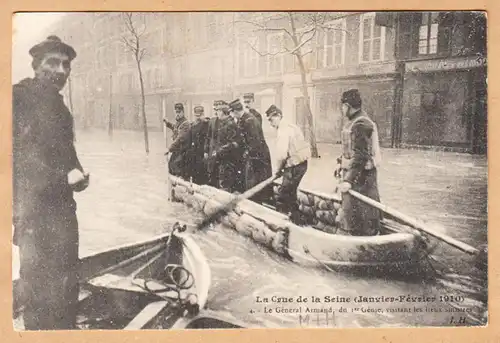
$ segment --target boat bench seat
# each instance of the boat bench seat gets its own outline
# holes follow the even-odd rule
[[[110,273],[99,276],[88,281],[88,284],[98,288],[102,288],[118,290],[141,293],[148,293],[148,291],[144,289],[144,279],[128,277],[129,276],[122,276]],[[148,281],[148,287],[153,290],[165,288],[165,286],[161,284],[154,281]],[[168,291],[166,292],[158,293],[159,296],[173,297],[177,297],[177,293],[173,291]]]

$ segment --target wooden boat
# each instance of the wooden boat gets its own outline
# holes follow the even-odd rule
[[[341,199],[335,196],[301,189],[299,195],[300,210],[311,225],[301,226],[293,224],[288,217],[272,209],[244,199],[221,219],[222,224],[231,228],[287,258],[306,266],[321,266],[334,270],[362,271],[364,273],[385,273],[407,274],[420,268],[427,253],[427,238],[412,228],[388,219],[383,220],[383,232],[376,236],[360,237],[338,234],[336,226]],[[215,209],[231,201],[234,195],[206,185],[197,185],[174,176],[170,176],[171,188],[171,196],[174,201],[182,202],[207,216],[213,213]]]
[[[210,268],[205,257],[195,242],[185,231],[186,227],[176,223],[172,232],[144,241],[117,247],[82,257],[78,271],[80,284],[78,327],[82,329],[168,329],[176,326],[178,321],[198,315],[206,304],[211,280]],[[22,313],[22,293],[19,280],[13,279],[15,317]]]

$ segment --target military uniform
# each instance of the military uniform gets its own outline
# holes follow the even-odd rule
[[[169,161],[169,173],[173,175],[179,176],[187,180],[190,178],[189,154],[191,145],[191,138],[189,134],[190,124],[183,115],[175,124],[168,122],[166,122],[167,127],[173,130],[173,141],[169,149],[172,154]],[[182,104],[176,104],[176,108],[181,108]]]
[[[241,142],[241,146],[244,151],[243,156],[244,175],[243,190],[245,191],[253,187],[272,176],[272,167],[269,149],[265,140],[262,130],[261,124],[255,116],[249,113],[244,113],[238,120],[239,133],[238,138]],[[250,199],[256,202],[270,202],[273,197],[273,193],[272,186],[268,186],[262,191]],[[232,101],[233,108],[242,108],[242,104],[237,101]]]
[[[208,131],[209,119],[205,117],[201,117],[204,111],[202,106],[197,106],[194,110],[195,114],[201,115],[191,123],[189,135],[190,137],[191,146],[189,154],[189,168],[193,182],[199,185],[208,184],[208,174],[204,159],[205,143]]]
[[[232,117],[227,112],[227,117],[219,119],[219,125],[217,133],[219,146],[215,152],[216,156],[215,157],[218,167],[218,188],[222,189],[228,192],[238,191],[236,181],[237,183],[237,168],[241,150],[238,144],[238,128]]]
[[[37,78],[32,79],[28,78],[13,86],[13,206],[14,244],[19,246],[21,294],[14,294],[25,306],[23,313],[24,325],[27,330],[75,329],[78,295],[77,273],[79,237],[75,202],[73,196],[73,190],[68,182],[68,173],[75,169],[83,171],[73,144],[73,118],[55,85]],[[62,50],[70,56],[70,60],[76,56],[74,50],[60,41],[56,36],[38,45],[37,49]]]
[[[380,153],[377,128],[375,124],[364,111],[360,110],[354,114],[344,126],[342,132],[342,146],[341,167],[343,171],[343,180],[348,182],[352,185],[352,189],[379,202],[380,200],[377,183],[377,166],[380,160]],[[375,235],[379,233],[380,227],[381,212],[377,209],[353,197],[347,192],[342,194],[342,207],[344,214],[344,229],[353,235]]]
[[[217,115],[209,119],[207,133],[205,141],[205,153],[207,157],[205,162],[206,164],[206,169],[208,174],[209,184],[214,187],[219,187],[219,170],[218,163],[217,159],[212,157],[214,153],[220,148],[220,144],[218,134],[220,124],[220,120]],[[215,100],[214,103],[214,108],[217,112],[222,106],[227,106],[226,102],[222,100]]]

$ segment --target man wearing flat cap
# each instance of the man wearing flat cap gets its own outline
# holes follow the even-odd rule
[[[341,103],[343,114],[349,119],[342,129],[342,152],[341,161],[342,181],[337,188],[342,192],[343,230],[352,235],[361,236],[377,235],[379,233],[381,214],[379,210],[354,198],[348,192],[350,188],[377,201],[380,201],[377,183],[377,168],[381,160],[378,132],[376,125],[362,108],[362,100],[358,89],[350,89],[342,94]]]
[[[271,105],[266,112],[267,117],[272,127],[277,130],[277,134],[275,155],[276,175],[283,175],[283,180],[279,188],[276,198],[276,209],[281,212],[289,215],[291,220],[297,224],[302,224],[297,197],[297,191],[300,183],[308,168],[308,160],[310,157],[310,147],[299,127],[291,123],[284,120],[282,112],[277,106]]]
[[[193,110],[194,115],[194,119],[190,126],[190,130],[189,134],[190,136],[191,148],[189,154],[189,168],[193,182],[199,185],[206,184],[208,183],[208,174],[204,160],[204,151],[208,130],[208,118],[205,117],[204,112],[204,108],[201,106],[195,106]]]
[[[238,120],[239,136],[241,141],[241,145],[243,151],[244,181],[244,187],[243,192],[253,187],[272,176],[272,168],[269,149],[262,131],[261,123],[256,117],[245,111],[240,99],[237,99],[228,104],[234,116]],[[273,194],[272,185],[264,189],[259,193],[250,199],[259,203],[267,203],[272,202]]]
[[[169,160],[169,173],[173,175],[179,176],[187,180],[189,179],[189,151],[191,143],[189,133],[190,125],[184,113],[184,106],[181,102],[174,105],[176,123],[172,124],[164,118],[164,121],[167,127],[173,131],[173,142],[167,150],[166,155],[171,154]]]
[[[49,36],[46,40],[32,47],[29,52],[33,59],[34,78],[27,78],[13,86],[13,207],[14,243],[19,247],[20,259],[20,289],[15,289],[14,299],[24,304],[23,317],[25,330],[41,330],[74,329],[76,325],[76,316],[78,296],[77,272],[79,239],[76,206],[73,193],[85,190],[89,183],[89,176],[82,168],[73,143],[73,119],[60,94],[71,72],[71,63],[76,56],[75,50],[56,36]]]

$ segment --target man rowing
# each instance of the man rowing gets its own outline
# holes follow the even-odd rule
[[[278,191],[276,198],[276,209],[281,212],[290,215],[290,219],[297,224],[302,224],[297,197],[297,191],[300,183],[308,168],[308,160],[310,157],[310,150],[309,145],[305,139],[301,129],[297,126],[284,120],[282,111],[272,104],[266,112],[267,117],[270,123],[277,131],[276,149],[275,156],[276,174],[283,175],[283,179]]]

